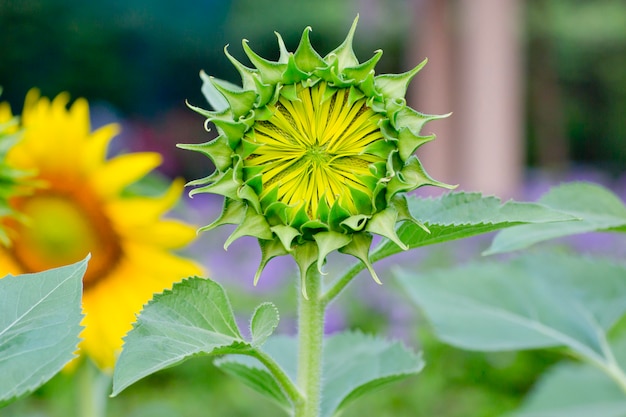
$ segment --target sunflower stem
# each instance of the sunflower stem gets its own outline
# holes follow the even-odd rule
[[[360,262],[353,265],[343,276],[336,280],[321,298],[321,303],[323,304],[324,308],[340,294],[347,286],[358,273],[365,269],[365,265],[361,262]]]
[[[298,359],[297,386],[304,395],[302,399],[295,403],[295,417],[318,417],[320,412],[323,341],[325,305],[321,301],[322,287],[322,279],[316,267],[314,266],[308,270],[305,282],[307,289],[307,298],[301,290],[298,317]]]
[[[78,378],[77,395],[77,415],[83,417],[106,417],[106,405],[111,383],[111,376],[101,371],[89,360],[84,360],[80,366]]]

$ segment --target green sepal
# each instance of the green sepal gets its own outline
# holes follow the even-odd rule
[[[356,102],[366,96],[365,95],[360,89],[359,89],[353,86],[350,86],[348,98],[348,103],[350,106],[354,104]]]
[[[366,93],[369,97],[366,102],[367,106],[371,108],[374,112],[382,114],[386,114],[386,108],[384,102],[384,98],[382,95],[378,96],[374,95],[370,95],[369,93]],[[366,92],[363,85],[361,85],[362,91]]]
[[[201,187],[193,189],[189,192],[189,196],[192,197],[197,194],[202,193],[208,193],[220,195],[233,199],[238,199],[237,190],[238,192],[239,184],[235,180],[233,170],[229,168],[225,173],[217,173],[216,179],[211,184]],[[197,185],[192,182],[191,185]]]
[[[327,84],[326,88],[324,91],[322,99],[322,103],[323,103],[332,98],[333,96],[337,92],[338,88],[332,86]]]
[[[255,108],[255,109],[251,111],[254,113],[254,117],[256,121],[266,121],[270,119],[274,114],[274,113],[268,106],[264,105],[261,107]]]
[[[390,240],[404,250],[409,250],[408,246],[401,241],[396,232],[396,223],[398,219],[398,212],[392,204],[383,210],[373,215],[367,224],[366,231],[382,236]]]
[[[228,44],[224,48],[224,53],[232,64],[236,68],[240,75],[242,80],[242,90],[255,90],[256,85],[255,80],[255,76],[258,71],[254,69],[247,67],[240,62],[231,55],[228,51]]]
[[[412,133],[410,129],[406,128],[402,128],[398,133],[399,139],[397,147],[400,158],[407,161],[409,157],[414,154],[417,148],[426,143],[435,139],[435,135],[425,136],[418,136]]]
[[[224,112],[228,110],[228,102],[224,96],[216,89],[214,85],[210,80],[211,77],[204,72],[205,71],[200,71],[199,75],[203,82],[201,89],[201,91],[209,104],[214,110],[215,113],[220,113]],[[208,117],[210,116],[204,113],[208,110],[206,110],[196,107],[192,107],[193,110],[198,112]]]
[[[218,118],[221,116],[225,116],[230,119],[230,113],[228,110],[228,103],[224,98],[225,105],[226,107],[220,112],[207,110],[193,105],[188,102],[186,102],[187,107],[199,114],[209,119]],[[210,129],[207,122],[205,122],[205,129],[210,132]],[[220,93],[215,90],[216,94]]]
[[[294,54],[295,62],[302,71],[308,72],[312,72],[318,68],[325,67],[327,64],[319,54],[315,51],[310,42],[309,35],[311,31],[311,27],[306,27],[303,33],[298,46]]]
[[[297,88],[295,84],[292,84],[288,85],[283,85],[280,90],[280,95],[284,96],[286,98],[290,101],[300,101],[300,99],[297,94]]]
[[[244,39],[242,43],[244,51],[252,63],[259,71],[258,73],[261,79],[264,84],[276,85],[282,81],[282,77],[287,65],[286,63],[274,62],[265,59],[256,54],[248,45],[248,41]]]
[[[259,108],[266,106],[266,105],[274,102],[277,98],[277,89],[275,85],[271,84],[264,83],[260,76],[257,74],[255,74],[254,79],[258,96],[257,95],[256,107]]]
[[[406,127],[415,135],[419,136],[420,131],[427,122],[448,117],[451,113],[443,115],[429,115],[423,114],[409,107],[405,106],[396,113],[394,119],[390,119],[395,129],[399,131]]]
[[[244,219],[247,207],[244,203],[227,198],[225,197],[222,211],[217,219],[211,223],[198,229],[198,233],[208,231],[213,229],[216,227],[227,224],[240,224]]]
[[[382,283],[378,277],[370,261],[369,256],[370,247],[372,242],[372,235],[368,233],[354,233],[351,242],[339,249],[339,252],[354,256],[364,264],[370,273],[373,280],[382,286]]]
[[[289,224],[289,217],[288,213],[289,207],[288,205],[280,201],[276,201],[271,203],[265,208],[264,213],[269,222],[272,222],[272,226],[274,223],[275,218],[280,221],[280,224]]]
[[[243,177],[245,180],[245,184],[246,184],[254,188],[255,192],[259,195],[262,191],[262,184],[261,180],[262,174],[262,167],[256,166],[243,166]]]
[[[328,254],[335,250],[345,246],[351,241],[352,237],[349,235],[333,231],[329,231],[327,232],[320,232],[314,235],[313,237],[317,244],[319,253],[317,264],[318,271],[322,274],[325,275],[322,271],[322,267]]]
[[[368,106],[374,109],[377,108],[369,105],[379,102],[380,104],[380,108],[384,109],[383,101],[384,97],[376,89],[374,80],[375,76],[373,69],[363,80],[359,85],[359,89],[368,97]]]
[[[260,199],[260,203],[263,211],[267,214],[267,211],[270,206],[271,205],[277,203],[278,195],[278,185],[275,185],[275,186],[271,188],[264,197]]]
[[[262,212],[259,200],[258,195],[253,187],[247,184],[243,184],[238,190],[237,194],[240,199],[248,202],[249,205],[253,207],[257,214],[261,214]]]
[[[408,206],[408,202],[404,194],[402,194],[393,196],[389,205],[394,207],[398,213],[397,218],[397,222],[409,221],[416,225],[429,234],[431,233],[427,226],[418,220],[411,214]]]
[[[271,229],[264,216],[255,212],[256,211],[249,206],[242,221],[225,242],[224,247],[225,250],[236,240],[244,236],[251,236],[260,239],[271,240],[273,236]]]
[[[309,77],[310,74],[299,69],[297,65],[293,54],[289,54],[289,58],[287,63],[287,67],[284,73],[282,82],[285,84],[297,83],[297,82],[305,80]]]
[[[253,285],[256,286],[265,267],[269,261],[275,257],[287,255],[288,253],[285,249],[283,244],[279,241],[275,239],[269,240],[261,239],[257,239],[261,250],[261,260],[254,277]]]
[[[353,215],[349,217],[339,224],[345,228],[347,232],[357,232],[363,230],[371,216],[366,215],[362,214],[356,214],[358,215]]]
[[[369,75],[373,73],[376,65],[382,56],[383,52],[382,50],[376,50],[374,56],[367,61],[360,64],[354,67],[345,68],[343,71],[347,78],[352,80],[356,85],[360,85]]]
[[[355,188],[348,187],[352,198],[355,204],[357,212],[366,215],[370,215],[373,211],[372,199],[369,195]]]
[[[339,72],[342,72],[344,68],[351,67],[355,67],[359,65],[358,60],[353,50],[353,40],[358,20],[358,15],[354,20],[348,34],[342,44],[328,54],[324,59],[325,62],[330,65],[337,64]]]
[[[363,154],[368,154],[380,157],[381,158],[386,158],[392,150],[393,150],[397,147],[395,142],[390,140],[378,140],[371,143],[363,150]]]
[[[327,224],[329,220],[330,208],[327,201],[325,194],[321,197],[321,198],[319,202],[317,213],[318,218],[323,222]]]
[[[329,231],[329,226],[325,223],[318,220],[309,220],[300,226],[300,229],[305,237],[311,236],[322,231]]]
[[[284,41],[282,37],[279,33],[275,31],[274,33],[277,38],[277,40],[279,48],[279,54],[280,52],[279,58],[277,62],[282,64],[286,64],[288,62],[289,56],[290,54],[285,45]]]
[[[405,162],[400,159],[397,149],[393,149],[389,154],[386,161],[386,177],[391,178],[390,181],[394,179],[397,175],[399,170],[403,168]]]
[[[287,252],[291,251],[292,245],[293,240],[302,234],[298,230],[290,226],[280,224],[270,227],[271,231],[278,237],[284,248]]]
[[[381,179],[379,180],[376,181],[385,181],[387,170],[387,165],[386,161],[379,161],[370,164],[369,169],[373,176]],[[385,155],[388,156],[396,147],[391,147]]]
[[[301,290],[305,299],[309,299],[306,288],[306,278],[308,269],[317,261],[319,253],[317,243],[309,241],[299,245],[295,246],[292,255],[299,268],[301,283]]]
[[[339,63],[335,62],[328,69],[329,70],[324,71],[324,79],[332,86],[339,88],[348,88],[352,86],[352,80],[346,79],[343,77],[343,73],[339,72],[338,67]],[[339,59],[335,57],[335,61]]]
[[[245,138],[254,138],[254,132],[252,129],[241,141],[239,145],[241,146],[238,149],[238,153],[241,157],[241,158],[245,159],[254,153],[256,149],[258,149],[263,144],[253,142]]]
[[[214,170],[213,173],[205,177],[200,178],[193,180],[190,181],[185,184],[187,186],[194,186],[192,187],[199,186],[209,184],[215,181],[216,177],[217,178],[224,174],[218,170]],[[192,189],[188,195],[192,196],[198,192],[192,194],[193,190]]]
[[[396,194],[400,192],[408,192],[424,185],[431,185],[452,190],[455,186],[450,185],[439,182],[431,178],[425,171],[417,157],[411,156],[407,161],[401,172],[399,172],[391,179],[387,185],[387,203]]]
[[[228,101],[233,118],[236,120],[249,113],[256,100],[257,96],[256,92],[252,90],[242,90],[239,86],[237,90],[225,86],[223,82],[212,77],[210,77],[210,81],[214,86],[224,97]]]
[[[398,98],[394,99],[385,99],[385,111],[389,120],[396,130],[398,115],[403,109],[407,107],[406,100],[403,98]]]
[[[308,215],[306,212],[305,207],[303,204],[297,211],[293,208],[288,208],[290,209],[288,214],[293,214],[290,221],[290,225],[296,229],[300,229],[302,225],[310,220]]]
[[[411,70],[401,74],[385,74],[377,76],[374,80],[376,88],[388,99],[404,98],[408,89],[408,85],[413,77],[425,66],[428,60],[424,59],[421,63]]]
[[[339,204],[339,200],[335,200],[330,210],[330,214],[328,223],[329,223],[331,230],[339,231],[343,230],[341,227],[341,223],[349,217],[350,217],[350,212],[344,208]]]
[[[178,148],[199,152],[210,158],[213,162],[216,168],[220,171],[225,171],[230,165],[231,167],[233,151],[228,144],[226,138],[222,136],[219,136],[211,141],[200,144],[176,144]]]
[[[248,126],[244,123],[240,121],[236,121],[219,119],[209,119],[209,121],[215,125],[219,133],[224,136],[228,139],[229,145],[232,149],[236,149],[240,142],[244,134],[248,130]]]

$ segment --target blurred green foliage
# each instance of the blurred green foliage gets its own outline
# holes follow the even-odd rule
[[[562,135],[569,146],[569,158],[574,161],[595,163],[614,173],[623,173],[626,162],[626,52],[626,3],[619,0],[605,0],[590,2],[582,0],[542,0],[526,3],[527,27],[528,83],[531,89],[529,107],[537,107],[536,112],[529,108],[530,149],[541,147],[540,141],[560,140]],[[538,137],[537,123],[560,124],[549,131],[550,135]],[[532,97],[533,86],[544,90],[540,97]],[[552,86],[541,83],[546,79],[551,80]],[[537,120],[547,117],[547,121]],[[531,157],[531,162],[538,162]],[[541,111],[545,116],[538,115]]]

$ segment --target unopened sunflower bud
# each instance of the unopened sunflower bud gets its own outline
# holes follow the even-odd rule
[[[276,256],[291,254],[299,265],[303,281],[309,267],[316,263],[320,271],[327,255],[335,250],[355,256],[365,264],[375,280],[379,282],[368,258],[373,234],[379,234],[406,248],[395,232],[397,222],[407,220],[419,223],[409,213],[403,194],[425,185],[452,188],[429,177],[414,152],[421,145],[433,139],[435,135],[421,136],[420,131],[426,122],[447,116],[422,114],[406,106],[405,95],[410,80],[425,65],[426,60],[407,73],[376,75],[374,69],[383,52],[378,50],[367,62],[359,63],[353,51],[352,45],[357,19],[342,44],[323,58],[314,50],[309,39],[310,28],[305,29],[295,53],[288,52],[281,37],[277,34],[280,53],[278,61],[269,61],[255,54],[244,40],[243,48],[254,68],[247,67],[224,51],[241,75],[242,88],[200,73],[204,83],[202,89],[213,111],[191,106],[217,128],[218,137],[208,143],[179,145],[183,148],[200,152],[212,159],[216,169],[209,177],[193,181],[188,185],[197,186],[189,194],[214,193],[226,197],[220,218],[200,230],[208,230],[223,224],[239,225],[225,243],[225,248],[242,235],[257,237],[263,254],[255,279],[255,283],[269,260]],[[301,288],[306,292],[304,280]]]

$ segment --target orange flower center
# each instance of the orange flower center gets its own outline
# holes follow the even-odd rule
[[[25,272],[37,272],[76,262],[84,258],[90,252],[92,256],[84,278],[84,287],[87,288],[94,285],[112,269],[121,257],[122,253],[118,238],[101,206],[95,198],[84,190],[48,190],[39,191],[32,195],[20,198],[15,203],[16,209],[26,217],[24,223],[16,223],[11,227],[16,233],[11,248],[14,258],[21,266]]]

